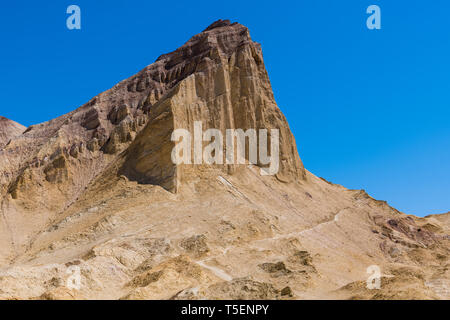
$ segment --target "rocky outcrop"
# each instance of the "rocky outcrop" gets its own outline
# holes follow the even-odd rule
[[[278,129],[280,140],[280,167],[276,176],[282,182],[297,182],[305,179],[305,171],[298,155],[294,138],[284,117],[275,102],[259,44],[251,40],[248,29],[241,24],[219,20],[175,51],[161,56],[153,63],[138,73],[95,97],[79,108],[67,114],[47,122],[31,126],[25,130],[8,122],[16,131],[7,134],[9,141],[0,154],[0,179],[1,207],[6,218],[0,222],[7,231],[6,219],[21,224],[26,229],[24,233],[35,234],[42,226],[50,223],[81,197],[90,184],[108,171],[141,184],[159,185],[172,192],[177,192],[182,184],[197,178],[198,173],[212,166],[202,164],[190,166],[173,164],[171,155],[174,144],[171,140],[171,134],[175,129],[182,128],[193,132],[194,122],[201,122],[204,130],[217,127],[223,134],[228,129],[268,129]],[[227,174],[232,174],[245,165],[225,164],[212,167]],[[24,220],[25,215],[40,212],[31,225]],[[14,242],[15,247],[26,247],[26,238]],[[19,213],[9,218],[11,212]]]
[[[144,104],[149,106],[149,122],[147,126],[128,150],[122,172],[131,179],[144,183],[160,184],[169,190],[176,190],[181,181],[195,174],[195,169],[189,168],[189,173],[180,165],[173,164],[171,160],[171,152],[175,144],[169,140],[174,129],[185,129],[193,134],[195,121],[200,121],[204,131],[211,128],[220,129],[224,138],[228,129],[268,129],[280,129],[280,155],[281,163],[277,178],[285,182],[305,179],[305,171],[298,155],[295,141],[285,118],[275,102],[269,79],[264,64],[260,45],[252,41],[247,28],[237,23],[232,24],[228,21],[218,21],[199,34],[195,36],[179,49],[172,53],[161,56],[155,64],[164,66],[165,72],[157,78],[163,79],[173,88],[157,102],[153,103],[155,99],[151,95]],[[223,170],[230,172],[235,171],[235,165],[230,165]]]
[[[157,61],[70,113],[26,129],[5,121],[6,144],[0,148],[0,299],[208,299],[409,298],[417,296],[426,298],[449,299],[449,214],[419,218],[406,215],[360,190],[350,190],[317,177],[305,170],[298,155],[296,144],[285,118],[275,102],[259,44],[251,40],[248,29],[240,24],[219,20],[172,53],[160,56]],[[263,174],[266,163],[254,161],[246,151],[241,163],[206,164],[200,161],[190,165],[173,163],[171,155],[175,145],[171,134],[178,129],[184,129],[193,136],[199,123],[203,132],[214,127],[224,138],[228,129],[279,130],[280,167],[275,176]],[[383,270],[382,289],[376,293],[366,290],[367,267],[376,265]],[[80,277],[79,290],[66,285],[71,271],[78,268]]]
[[[23,134],[16,138],[0,157],[3,185],[8,186],[3,193],[13,189],[25,171],[30,170],[34,172],[33,176],[45,176],[45,180],[55,186],[46,186],[56,192],[62,189],[84,189],[88,183],[111,163],[120,152],[125,151],[123,164],[119,173],[139,182],[160,185],[174,192],[183,179],[188,179],[190,175],[180,166],[173,164],[170,157],[174,144],[170,139],[173,129],[182,128],[192,131],[194,121],[202,121],[203,129],[216,128],[224,132],[228,129],[279,129],[281,163],[277,177],[285,182],[305,179],[305,171],[298,155],[294,138],[283,115],[275,103],[269,79],[263,61],[260,45],[252,41],[247,28],[237,23],[219,20],[175,51],[161,56],[153,63],[134,76],[121,82],[111,89],[99,95],[75,111],[48,122],[32,126]],[[64,169],[58,173],[52,169],[55,153],[64,155]],[[38,195],[39,182],[28,181],[28,189],[34,189]],[[80,168],[90,166],[87,176],[80,177]],[[222,166],[226,172],[234,172],[235,165]],[[60,205],[61,209],[74,200],[67,197]],[[75,181],[64,178],[73,175]],[[37,202],[43,202],[38,199],[28,199]],[[11,166],[12,161],[20,166]]]
[[[27,128],[23,126],[18,123],[1,116],[0,117],[0,149],[1,149],[13,138],[23,133],[26,129]]]

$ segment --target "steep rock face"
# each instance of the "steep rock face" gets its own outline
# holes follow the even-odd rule
[[[156,62],[70,113],[42,124],[32,126],[9,142],[0,152],[0,299],[30,298],[49,299],[224,299],[387,298],[449,298],[449,214],[419,218],[406,215],[392,208],[384,201],[375,200],[362,190],[350,190],[317,177],[305,170],[297,154],[295,142],[285,119],[275,103],[259,45],[251,40],[247,29],[242,25],[218,20],[175,52],[160,56]],[[170,157],[174,145],[170,136],[175,129],[185,129],[192,133],[196,121],[201,122],[203,129],[216,128],[223,134],[226,129],[279,129],[281,168],[275,177],[260,174],[264,164],[218,165],[175,165]],[[370,291],[366,288],[367,266],[379,266],[383,274],[381,290]],[[67,285],[69,267],[79,267],[82,280],[79,291]]]
[[[305,172],[297,152],[295,142],[284,117],[275,103],[269,79],[264,66],[260,45],[252,41],[247,28],[239,24],[219,20],[174,52],[160,56],[155,63],[151,64],[135,75],[93,98],[89,102],[72,112],[47,122],[31,126],[18,136],[13,137],[0,154],[1,209],[4,213],[4,218],[0,220],[0,229],[4,231],[4,240],[10,244],[3,248],[12,252],[26,245],[28,236],[12,236],[12,234],[34,234],[49,224],[82,196],[88,186],[105,170],[114,163],[120,163],[117,174],[122,174],[140,183],[160,185],[171,191],[177,191],[180,182],[196,176],[196,172],[201,166],[174,165],[170,156],[174,144],[169,140],[173,129],[182,128],[192,131],[193,123],[200,120],[203,124],[203,129],[216,128],[223,132],[227,129],[280,129],[280,168],[276,177],[283,182],[305,180]],[[219,165],[222,170],[231,173],[237,169],[234,165]],[[19,232],[15,229],[17,225],[21,226]]]
[[[25,131],[26,127],[23,126],[18,123],[1,116],[0,117],[0,149],[2,149],[10,140],[10,139],[19,135]]]
[[[269,79],[264,64],[260,45],[252,41],[247,28],[239,24],[231,24],[227,21],[218,21],[200,34],[195,36],[177,51],[160,57],[158,62],[177,71],[168,72],[187,76],[176,84],[164,97],[150,108],[148,125],[127,151],[127,158],[122,171],[130,178],[138,181],[159,184],[170,190],[176,190],[180,182],[195,174],[195,168],[172,164],[171,153],[174,143],[170,141],[171,132],[175,129],[186,129],[193,135],[195,121],[201,121],[203,131],[212,128],[220,130],[225,138],[227,129],[255,129],[280,130],[280,169],[276,176],[280,180],[285,182],[305,179],[305,172],[298,155],[294,138],[283,115],[275,103]],[[235,165],[231,164],[223,168],[229,172],[235,171]]]

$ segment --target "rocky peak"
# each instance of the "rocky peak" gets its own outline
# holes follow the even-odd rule
[[[238,23],[232,23],[228,20],[218,20],[212,24],[202,32],[194,36],[181,47],[173,52],[166,54],[160,56],[156,61],[164,61],[169,68],[183,62],[188,63],[202,58],[209,55],[211,50],[217,50],[228,55],[232,54],[239,46],[253,42],[251,39],[248,29],[244,26]]]
[[[230,20],[224,20],[220,19],[214,22],[203,31],[209,31],[213,29],[223,27],[230,26],[231,24]]]
[[[305,179],[305,172],[297,152],[295,141],[285,118],[276,104],[267,72],[264,65],[262,51],[259,44],[252,41],[248,29],[240,24],[219,20],[199,34],[194,36],[180,48],[171,53],[160,56],[154,64],[147,68],[157,73],[166,91],[160,99],[154,99],[151,94],[145,103],[148,107],[148,124],[127,151],[127,158],[121,172],[129,178],[144,183],[159,184],[170,190],[176,190],[183,180],[188,180],[190,175],[196,176],[195,171],[172,163],[170,154],[175,144],[169,140],[174,129],[186,129],[193,133],[193,124],[197,121],[202,122],[204,130],[211,129],[220,129],[225,136],[226,129],[267,129],[278,129],[280,133],[280,171],[276,176],[279,180],[285,182]],[[231,173],[237,168],[233,165],[226,165],[221,167]],[[141,82],[144,74],[138,76]],[[158,149],[158,153],[151,152]]]

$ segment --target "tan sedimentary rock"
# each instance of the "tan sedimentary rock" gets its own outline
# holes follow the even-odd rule
[[[10,139],[19,135],[23,133],[26,129],[27,128],[23,126],[18,123],[1,116],[0,117],[0,149],[4,147],[10,140]]]
[[[161,56],[157,61],[70,113],[27,129],[11,125],[5,131],[5,146],[0,148],[0,299],[270,299],[341,298],[377,299],[418,298],[449,299],[449,214],[420,218],[403,214],[383,201],[377,201],[361,190],[349,190],[316,177],[305,169],[298,155],[295,141],[285,118],[275,102],[259,44],[252,41],[248,29],[240,24],[219,20],[175,51]],[[276,176],[261,175],[261,163],[175,165],[172,161],[172,132],[177,129],[193,130],[195,121],[201,121],[203,129],[218,128],[223,134],[228,129],[280,129],[280,169]],[[379,292],[366,289],[367,267],[377,265],[382,271],[382,287]],[[81,279],[80,289],[67,288],[68,268],[79,268]]]
[[[182,177],[193,173],[186,174],[181,166],[175,166],[171,160],[171,151],[175,145],[169,140],[173,130],[180,128],[194,132],[194,121],[202,121],[203,131],[211,128],[220,129],[225,137],[225,129],[268,129],[280,129],[280,147],[281,167],[277,176],[281,181],[305,180],[305,172],[297,152],[294,138],[284,117],[275,102],[267,72],[264,66],[260,45],[252,41],[247,28],[239,24],[234,24],[224,21],[211,26],[201,34],[195,36],[179,49],[172,53],[160,57],[156,63],[164,65],[168,72],[168,78],[172,79],[174,73],[179,81],[169,92],[150,108],[148,125],[129,149],[123,169],[124,173],[137,181],[158,184],[175,191]],[[229,172],[235,170],[232,164]]]

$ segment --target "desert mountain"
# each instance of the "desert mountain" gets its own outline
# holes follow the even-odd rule
[[[0,148],[2,148],[9,142],[11,138],[18,136],[26,130],[26,127],[23,126],[18,123],[15,122],[4,117],[0,116]]]
[[[442,215],[419,218],[403,214],[382,201],[375,200],[361,190],[350,190],[317,177],[305,169],[298,155],[296,143],[285,118],[275,102],[260,45],[251,39],[248,29],[240,24],[219,20],[175,51],[161,56],[152,64],[70,113],[47,122],[29,127],[25,132],[8,136],[9,143],[0,151],[1,212],[0,219],[0,298],[94,299],[230,299],[377,298],[381,299],[414,298],[449,299],[449,219]],[[280,168],[275,176],[261,174],[264,164],[251,162],[245,153],[245,164],[174,164],[170,156],[175,145],[170,136],[176,128],[194,132],[195,123],[201,123],[203,130],[214,128],[225,134],[227,129],[279,129]],[[374,265],[381,269],[381,290],[366,289],[367,268]],[[81,284],[76,288],[66,285],[72,270],[79,270]]]

